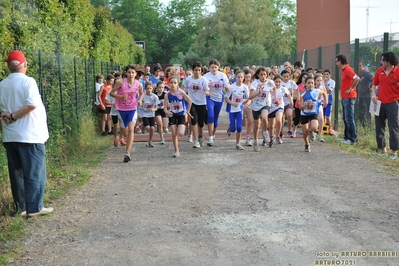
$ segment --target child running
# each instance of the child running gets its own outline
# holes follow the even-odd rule
[[[197,61],[192,66],[193,71],[193,75],[189,76],[184,82],[183,85],[189,96],[192,100],[192,105],[190,111],[191,117],[191,132],[193,133],[194,143],[193,148],[199,148],[203,146],[203,129],[207,114],[206,109],[206,103],[207,101],[206,96],[210,96],[210,92],[208,86],[208,80],[202,76],[202,63]]]
[[[266,68],[261,66],[257,70],[254,76],[255,80],[251,84],[250,91],[250,95],[249,99],[252,100],[252,110],[254,121],[254,126],[253,130],[254,138],[254,151],[259,152],[258,137],[261,121],[262,119],[262,129],[264,141],[264,145],[266,145],[266,140],[270,140],[269,132],[267,131],[268,125],[268,115],[270,110],[271,102],[271,92],[276,93],[275,83],[271,80],[267,80],[267,72]]]
[[[136,80],[137,72],[137,67],[133,65],[128,65],[125,69],[127,78],[120,79],[116,82],[114,88],[110,91],[111,96],[115,98],[115,106],[119,113],[119,119],[121,122],[121,127],[127,128],[127,137],[126,152],[124,156],[123,162],[128,162],[131,160],[130,153],[133,144],[134,138],[134,130],[137,117],[137,106],[142,104],[143,90],[142,86],[138,80]],[[137,102],[136,98],[136,94],[139,93],[139,98]]]
[[[287,124],[288,128],[287,135],[289,138],[293,138],[292,128],[293,122],[293,109],[294,107],[292,102],[292,98],[298,88],[297,84],[292,80],[290,79],[291,75],[289,71],[284,69],[281,73],[282,81],[281,86],[287,88],[289,92],[290,93],[288,94],[284,95],[284,114],[286,121],[287,119]],[[281,129],[280,135],[281,139],[283,137],[283,133]],[[283,118],[283,124],[284,122],[284,116]],[[291,98],[291,101],[289,95],[290,94]]]
[[[218,126],[218,120],[219,116],[223,103],[223,95],[224,91],[228,92],[229,88],[229,80],[224,73],[219,71],[220,62],[214,59],[209,62],[209,67],[210,71],[203,76],[208,80],[208,84],[210,91],[210,96],[207,96],[207,111],[208,115],[207,120],[208,130],[209,136],[207,146],[212,146],[213,145],[215,133]]]
[[[159,82],[155,85],[157,86],[156,93],[159,99],[158,109],[155,112],[155,122],[157,125],[157,130],[160,136],[160,144],[163,145],[165,144],[165,140],[163,135],[165,132],[165,134],[169,133],[169,131],[167,127],[168,121],[168,120],[164,111],[164,98],[166,94],[164,90],[165,85],[163,81],[157,81]]]
[[[248,99],[246,103],[244,105],[243,116],[243,120],[242,127],[246,126],[246,140],[245,145],[248,146],[252,146],[251,137],[251,133],[253,125],[252,122],[253,118],[251,106],[251,100]],[[243,84],[245,84],[249,89],[253,80],[253,71],[247,68],[246,68],[242,71],[244,71],[244,79]]]
[[[249,90],[247,86],[243,83],[244,77],[244,73],[241,69],[235,72],[235,76],[236,82],[230,86],[230,91],[226,93],[225,98],[226,103],[230,104],[231,106],[229,114],[229,119],[230,123],[229,127],[231,132],[234,133],[237,129],[236,138],[236,150],[244,150],[243,146],[240,144],[241,138],[242,127],[243,111],[243,103],[248,102],[249,94]]]
[[[149,136],[148,147],[152,148],[155,146],[152,142],[153,137],[154,133],[155,123],[155,118],[154,120],[155,113],[158,109],[159,100],[158,96],[152,93],[154,85],[150,82],[148,81],[145,85],[145,93],[142,100],[143,112],[142,114],[143,124],[146,129],[147,132],[149,132]]]
[[[176,157],[180,156],[178,145],[178,136],[184,136],[185,126],[185,115],[187,111],[184,106],[183,99],[185,99],[188,103],[188,109],[191,110],[192,101],[188,96],[183,90],[178,88],[179,82],[178,77],[173,76],[169,78],[170,90],[166,95],[164,102],[164,112],[168,115],[169,119],[169,123],[170,129],[172,133],[172,139],[175,151],[172,157]],[[191,116],[191,114],[188,115]]]
[[[319,101],[321,97],[325,97],[327,100],[327,95],[325,91],[319,90],[314,90],[314,77],[307,77],[305,81],[306,86],[306,90],[301,93],[300,102],[299,106],[301,111],[301,121],[303,134],[303,138],[305,142],[305,152],[310,152],[310,147],[308,135],[312,132],[318,130],[318,125]],[[327,105],[328,103],[328,99],[325,103]]]
[[[270,109],[270,113],[268,114],[269,132],[274,135],[274,127],[276,127],[275,132],[277,136],[276,140],[278,144],[284,143],[283,142],[282,136],[278,133],[282,132],[283,124],[283,120],[284,108],[285,104],[284,97],[288,97],[289,101],[289,105],[293,106],[292,105],[292,99],[291,95],[289,91],[286,87],[282,87],[282,77],[278,74],[274,77],[274,81],[276,88],[276,93],[271,95],[272,97],[272,104]],[[273,147],[274,136],[270,136],[269,147]]]

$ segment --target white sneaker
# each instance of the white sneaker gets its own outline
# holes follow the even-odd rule
[[[200,144],[198,140],[195,140],[194,143],[193,148],[201,148]]]
[[[348,139],[349,140],[345,140],[340,143],[344,144],[349,145],[354,145],[354,142],[353,142]]]
[[[203,137],[202,136],[198,138],[199,143],[201,147],[204,145]]]
[[[314,142],[313,141],[315,140],[316,136],[317,135],[313,132],[311,132],[310,137],[310,141]]]
[[[269,132],[268,131],[264,131],[266,132],[263,132],[263,136],[266,141],[266,142],[270,140]]]
[[[259,152],[259,148],[258,143],[255,139],[253,146],[255,152]]]
[[[165,140],[163,139],[161,139],[160,142],[161,145],[164,145],[165,144]]]
[[[168,128],[164,128],[166,129],[163,129],[163,133],[168,134],[169,132]]]
[[[213,136],[209,136],[207,144],[209,146],[213,146],[213,142],[214,138]]]
[[[242,145],[238,144],[236,146],[237,151],[238,150],[244,150],[244,147]]]
[[[193,138],[190,134],[190,136],[188,136],[188,140],[186,141],[190,142],[193,142]]]
[[[248,146],[252,146],[253,145],[250,139],[251,138],[246,138],[246,142],[245,145]]]
[[[325,141],[321,136],[317,136],[319,137],[317,138],[319,142],[325,142]]]
[[[179,151],[175,151],[173,154],[173,157],[179,157],[180,156],[180,152]]]
[[[53,208],[51,207],[47,207],[49,208],[42,208],[42,210],[38,212],[34,213],[29,213],[28,216],[31,217],[42,215],[46,215],[53,212]],[[26,212],[22,212],[21,215],[22,216],[26,216]]]

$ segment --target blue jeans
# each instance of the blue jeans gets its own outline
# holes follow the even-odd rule
[[[356,100],[355,98],[346,98],[341,100],[343,112],[343,118],[345,127],[344,132],[344,138],[353,142],[356,142],[357,138],[356,127],[354,116],[354,107]]]
[[[28,213],[36,213],[43,209],[43,202],[46,180],[45,144],[36,144],[12,142],[7,143],[3,143],[6,149],[11,187],[14,203],[17,211],[25,211]]]

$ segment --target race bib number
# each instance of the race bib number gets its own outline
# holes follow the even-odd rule
[[[160,99],[162,100],[159,100],[158,109],[163,109],[164,107],[164,99]]]
[[[148,111],[150,111],[153,107],[154,109],[154,103],[144,103],[143,108]]]
[[[184,111],[182,102],[171,102],[170,105],[170,111],[174,113],[179,113],[183,111]]]
[[[243,97],[241,96],[233,96],[232,98],[232,102],[241,103],[243,99]]]
[[[306,114],[312,114],[316,113],[317,104],[316,102],[312,102],[309,106],[309,104],[305,104],[305,109],[302,111]]]

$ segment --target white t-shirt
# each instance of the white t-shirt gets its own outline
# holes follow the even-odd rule
[[[108,93],[105,98],[106,100],[111,102],[112,103],[110,113],[111,116],[118,116],[119,112],[118,111],[115,107],[115,98],[110,95],[110,93]]]
[[[159,99],[157,95],[152,93],[149,97],[146,92],[143,96],[142,105],[142,110],[141,117],[146,117],[148,118],[153,117],[155,116],[155,112],[150,109],[152,109],[158,106],[159,102]]]
[[[271,97],[271,104],[270,113],[271,113],[281,108],[283,110],[285,105],[284,98],[285,95],[290,93],[288,89],[284,87],[279,87],[281,88],[276,89],[276,97],[272,92]],[[275,99],[277,98],[278,100],[278,104],[275,103]]]
[[[209,87],[211,94],[210,99],[216,102],[222,102],[223,100],[223,94],[224,88],[229,86],[229,81],[226,75],[222,72],[218,71],[216,75],[214,75],[210,72],[206,73],[204,76],[208,81],[208,87]],[[211,85],[210,87],[209,85],[210,83]]]
[[[192,101],[194,105],[206,105],[206,97],[204,93],[204,92],[209,90],[208,85],[208,81],[205,77],[201,76],[200,78],[196,79],[195,80],[193,76],[189,76],[183,83],[184,89],[188,94]]]
[[[271,106],[271,91],[275,86],[274,81],[270,80],[266,80],[265,84],[258,79],[254,80],[251,84],[250,90],[255,92],[256,95],[260,90],[260,88],[263,84],[263,91],[256,96],[252,101],[252,110],[257,111],[266,106]]]
[[[226,93],[225,97],[230,99],[233,102],[237,102],[240,104],[236,107],[235,108],[232,104],[231,107],[230,112],[232,113],[241,112],[242,110],[242,104],[249,99],[249,91],[248,87],[244,84],[240,85],[242,86],[237,86],[234,82],[230,87],[230,91]]]
[[[102,85],[104,84],[100,83],[97,83],[96,81],[95,86],[96,95],[95,98],[95,105],[98,105],[96,106],[100,105],[99,99],[98,96],[100,95],[98,95]]]
[[[292,80],[290,80],[287,82],[282,81],[281,86],[287,88],[293,97],[294,93],[298,88],[297,84]],[[285,106],[291,103],[289,99],[288,94],[285,94],[283,100],[284,98],[284,104]]]
[[[36,108],[28,114],[9,124],[2,120],[3,135],[3,142],[18,142],[25,143],[44,144],[49,137],[47,123],[47,118],[46,111],[44,106],[35,80],[21,73],[12,73],[0,83],[0,112],[5,113],[12,113],[23,107],[24,105],[35,106]]]

